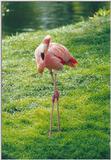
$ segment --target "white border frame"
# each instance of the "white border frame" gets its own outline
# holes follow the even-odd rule
[[[1,15],[2,15],[1,12],[1,0],[0,3],[0,27],[1,25],[0,30],[0,37],[1,41],[0,50],[0,159],[2,159],[1,155],[2,149],[2,128],[1,130],[2,122],[2,106],[1,108],[2,104],[1,100],[1,96],[2,88],[1,90],[2,86],[1,87],[2,77],[1,79],[2,75],[1,73],[2,67],[2,25],[1,18],[2,20]]]
[[[12,2],[16,1],[18,2],[27,1],[25,2],[30,1],[28,2],[33,1],[33,2],[36,1],[34,2],[38,1],[42,1],[40,2],[44,1],[57,2],[57,1],[60,2],[66,2],[64,1],[69,2],[78,2],[76,1],[81,2],[110,2],[110,20],[111,18],[111,0],[0,0],[0,38],[1,42],[0,49],[0,160],[2,159],[2,153],[1,155],[2,151],[1,153],[2,149],[2,106],[1,95],[2,91],[1,89],[2,85],[1,87],[2,77],[2,73],[1,75],[2,67],[2,20],[1,7],[1,3],[4,2],[8,2],[8,1]],[[111,75],[110,78],[110,144],[109,142],[110,148],[110,152],[111,150]],[[110,60],[109,60],[111,65],[111,33],[110,31]],[[110,74],[111,72],[111,66],[110,64]],[[111,27],[111,20],[110,22],[110,29]],[[111,158],[111,151],[110,153],[110,160]]]

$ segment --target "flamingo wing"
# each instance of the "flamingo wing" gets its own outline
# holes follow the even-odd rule
[[[65,64],[70,66],[73,67],[77,64],[77,62],[75,58],[70,55],[70,53],[67,48],[60,44],[54,43],[50,43],[49,49],[48,50],[50,53],[51,54],[55,57],[58,58],[63,65]]]
[[[70,57],[70,55],[67,49],[63,46],[59,44],[55,43],[50,43],[48,51],[56,57],[59,57],[57,58],[62,59],[60,60],[64,62],[64,63],[68,61]]]
[[[48,54],[46,54],[44,62],[46,67],[50,70],[54,69],[55,70],[61,70],[63,68],[63,64],[62,64],[60,59],[59,59],[55,56],[54,56],[48,52]]]

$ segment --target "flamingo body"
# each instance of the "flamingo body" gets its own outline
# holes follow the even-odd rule
[[[39,73],[42,73],[44,71],[45,67],[49,69],[50,70],[61,70],[63,69],[63,65],[67,65],[73,67],[75,67],[77,63],[78,63],[74,57],[72,57],[67,48],[60,44],[54,43],[50,43],[48,44],[47,53],[43,56],[40,54],[44,52],[43,50],[42,52],[42,48],[43,44],[40,44],[38,48],[35,51],[35,56],[37,65],[37,69]]]

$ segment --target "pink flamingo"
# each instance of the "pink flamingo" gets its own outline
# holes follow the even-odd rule
[[[51,75],[53,81],[54,87],[54,93],[52,97],[52,110],[50,116],[50,127],[49,136],[51,135],[52,129],[52,122],[54,107],[55,102],[57,103],[57,107],[58,121],[58,129],[60,132],[60,121],[59,104],[59,92],[57,86],[57,80],[56,75],[57,75],[56,71],[61,70],[63,69],[63,65],[67,65],[71,67],[75,67],[78,63],[75,58],[71,56],[67,48],[66,49],[63,45],[55,43],[51,43],[51,36],[47,35],[43,40],[41,44],[36,48],[35,52],[35,56],[37,68],[37,70],[39,73],[43,73],[44,69],[47,67]]]

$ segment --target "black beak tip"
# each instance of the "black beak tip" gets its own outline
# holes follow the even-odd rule
[[[41,57],[43,61],[44,59],[44,53],[41,53]]]

